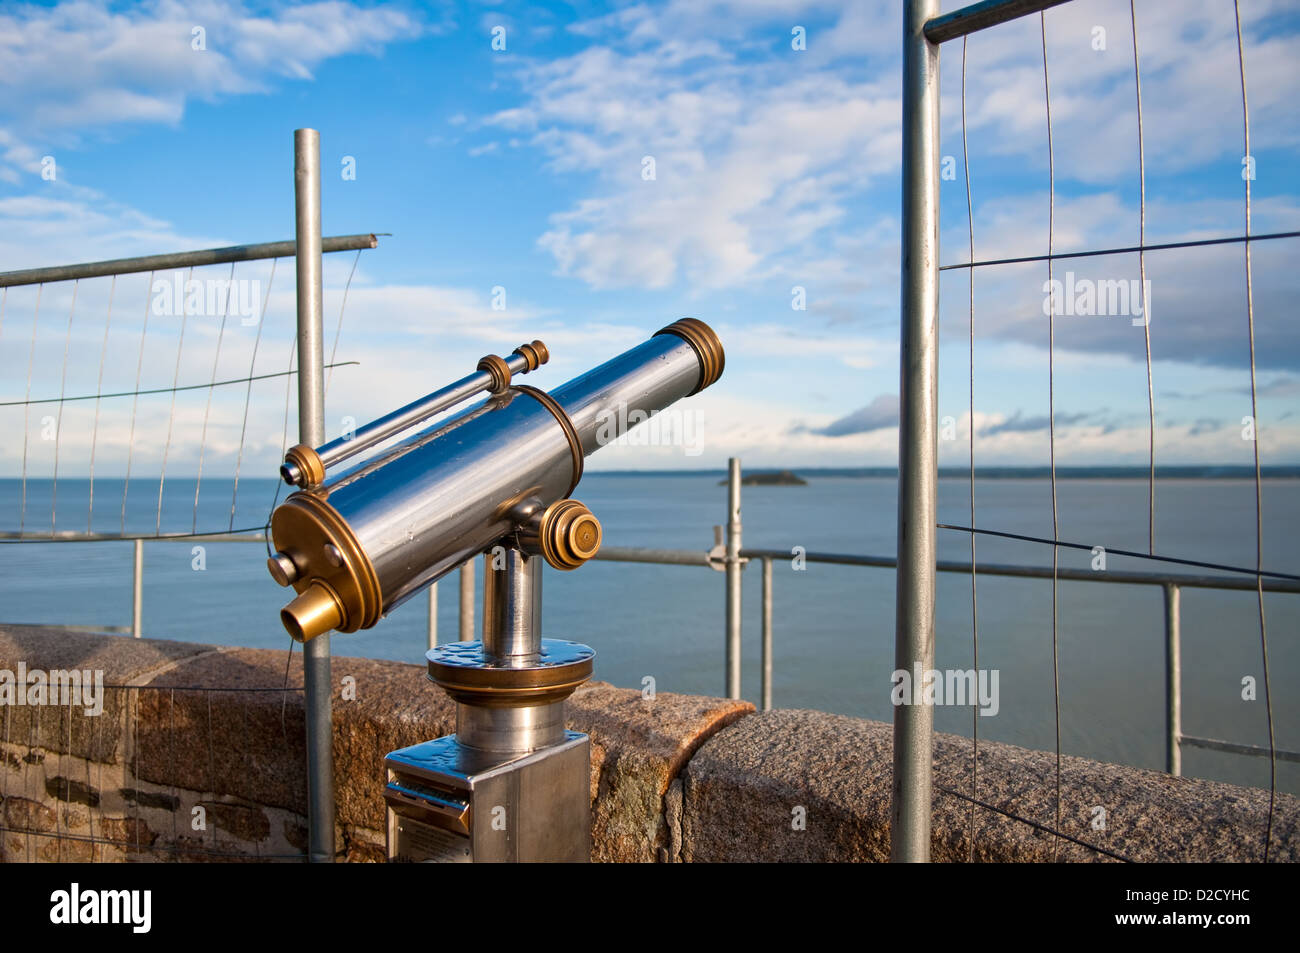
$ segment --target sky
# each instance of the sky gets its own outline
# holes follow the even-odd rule
[[[550,390],[685,315],[705,320],[720,334],[728,359],[721,382],[676,409],[693,415],[684,439],[603,447],[589,470],[719,467],[736,455],[748,466],[894,466],[898,453],[901,15],[893,0],[521,4],[209,3],[7,3],[0,7],[0,270],[293,238],[293,129],[320,130],[325,235],[382,232],[377,249],[325,256],[325,320],[330,438],[472,371],[479,357],[540,337],[554,357],[530,382]],[[1228,0],[1136,0],[1142,107],[1141,168],[1132,25],[1128,0],[1078,0],[942,47],[941,262],[977,261],[1138,244],[1163,243],[1244,235],[1248,173],[1253,235],[1300,230],[1300,5],[1293,0],[1240,0],[1251,148],[1246,156],[1236,24]],[[1056,316],[1045,262],[944,271],[940,288],[940,463],[967,463],[972,422],[977,465],[1045,465],[1049,458],[1049,396],[1053,396],[1058,465],[1145,465],[1149,455],[1148,336],[1157,464],[1252,464],[1255,438],[1263,464],[1300,464],[1299,238],[1251,243],[1258,414],[1253,426],[1244,244],[1146,252],[1144,290],[1135,253],[1055,261]],[[7,290],[0,315],[0,475],[104,475],[174,473],[272,475],[295,419],[285,403],[295,313],[292,261],[206,267],[188,275],[124,276]],[[186,392],[23,406],[22,401],[235,381],[253,375],[282,376]],[[187,315],[167,289],[197,279],[204,302]]]

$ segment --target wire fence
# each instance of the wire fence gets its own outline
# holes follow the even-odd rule
[[[0,789],[0,862],[44,862],[305,861],[308,832],[299,811],[289,806],[298,793],[282,780],[295,774],[284,766],[302,762],[302,714],[301,702],[292,707],[293,722],[290,726],[288,699],[302,696],[302,686],[289,686],[287,669],[283,688],[101,685],[74,699],[85,706],[6,707],[0,742],[0,768],[6,781]],[[242,789],[272,792],[263,804],[232,796],[228,788],[236,778]],[[282,738],[282,748],[267,760],[267,739]],[[254,734],[262,741],[257,747],[247,742]]]
[[[1146,255],[1214,244],[1241,246],[1245,294],[1238,313],[1249,356],[1251,425],[1258,421],[1254,280],[1251,254],[1252,244],[1297,238],[1295,230],[1252,235],[1252,174],[1243,173],[1242,232],[1235,234],[1147,245],[1147,174],[1144,123],[1142,56],[1137,2],[1130,0],[1127,13],[1131,32],[1133,102],[1136,115],[1137,245],[1059,251],[1057,218],[1058,183],[1053,112],[1053,74],[1049,55],[1050,7],[1061,6],[1064,0],[993,0],[934,17],[936,4],[908,5],[925,20],[922,31],[932,49],[937,73],[938,44],[961,39],[960,128],[966,220],[965,261],[934,266],[932,292],[937,303],[939,274],[965,272],[967,280],[968,361],[969,387],[967,392],[969,493],[968,526],[937,523],[937,529],[965,534],[969,541],[971,653],[979,670],[978,536],[1010,537],[1051,547],[1051,628],[1053,717],[1055,734],[1055,812],[1050,825],[1020,817],[1008,807],[988,804],[979,797],[979,713],[972,708],[970,787],[965,793],[942,788],[939,792],[970,804],[970,856],[973,860],[977,810],[994,811],[1052,834],[1056,851],[1063,839],[1120,860],[1105,848],[1063,831],[1061,809],[1061,681],[1059,627],[1060,550],[1065,547],[1093,550],[1093,546],[1062,539],[1057,478],[1058,432],[1057,327],[1064,310],[1056,292],[1056,264],[1062,260],[1124,254],[1137,254],[1138,300],[1144,361],[1147,435],[1146,450],[1145,553],[1106,546],[1104,551],[1143,560],[1176,563],[1235,573],[1251,580],[1256,596],[1258,642],[1262,663],[1262,693],[1267,725],[1269,776],[1268,828],[1260,832],[1263,860],[1268,861],[1273,841],[1278,762],[1269,663],[1269,635],[1264,602],[1265,580],[1295,576],[1266,569],[1263,563],[1263,517],[1259,439],[1252,436],[1254,566],[1242,566],[1176,558],[1161,551],[1156,531],[1157,489],[1157,413],[1153,377]],[[1051,533],[1049,538],[1001,532],[980,523],[976,492],[976,283],[977,270],[1036,263],[1044,266],[1047,282],[1046,387]],[[967,118],[967,44],[977,32],[1037,13],[1044,123],[1043,140],[1047,176],[1046,247],[1042,254],[978,258]],[[1248,96],[1247,61],[1239,3],[1234,0],[1231,10],[1240,98],[1242,163],[1251,163],[1251,119]],[[915,227],[938,230],[938,200],[925,208]],[[1170,707],[1175,752],[1180,732],[1177,709]],[[904,380],[918,371],[903,362]],[[1177,759],[1171,752],[1170,770],[1177,774]],[[938,100],[935,96],[933,118],[938,123]],[[904,82],[916,81],[914,72]]]
[[[285,277],[281,259],[293,257],[294,242],[276,242],[0,274],[0,346],[5,380],[23,385],[22,393],[2,395],[0,412],[22,437],[15,446],[19,479],[0,502],[0,540],[15,541],[56,538],[133,539],[240,533],[261,528],[274,501],[240,499],[250,452],[262,458],[287,449],[296,357],[296,324],[270,306]],[[349,291],[362,250],[378,244],[374,234],[325,238],[325,252],[357,251],[341,295],[327,370],[356,363],[335,359]],[[58,381],[58,394],[38,392],[41,383]],[[94,388],[68,386],[72,381],[95,381]],[[291,288],[276,300],[292,302]],[[283,413],[270,410],[283,400]]]

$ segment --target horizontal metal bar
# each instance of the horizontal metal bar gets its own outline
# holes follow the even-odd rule
[[[941,271],[1024,263],[1031,263],[1152,251],[1166,250],[1295,238],[1300,237],[1300,230],[1244,236],[1233,236],[1210,239],[1194,240],[1067,252],[1057,252],[1050,254],[957,263],[940,266]]]
[[[305,685],[286,685],[277,687],[186,685],[154,685],[116,684],[106,683],[103,688],[116,690],[137,692],[144,691],[171,692],[238,693],[242,694],[253,693],[261,694],[303,692]]]
[[[1256,591],[1254,580],[1223,577],[1113,571],[1097,571],[1061,568],[1055,573],[1059,580],[1154,586],[1174,585],[1192,588],[1244,591]],[[233,533],[148,535],[143,537],[114,534],[90,534],[71,532],[54,537],[0,531],[0,542],[63,543],[134,540],[138,538],[150,542],[265,542],[265,533],[242,530]],[[600,548],[594,559],[615,562],[711,567],[707,551],[609,546]],[[805,552],[800,557],[804,562],[889,569],[897,567],[894,557],[816,552]],[[1050,579],[1053,575],[1051,568],[977,563],[975,572],[982,575]],[[741,548],[741,559],[791,560],[796,557],[788,549]],[[1300,594],[1300,582],[1264,578],[1264,591]],[[961,561],[938,561],[938,572],[970,574],[971,564]]]
[[[26,629],[65,631],[89,633],[129,634],[133,631],[131,626],[103,625],[81,625],[42,623],[0,622],[0,626],[7,627],[20,627]]]
[[[627,547],[602,547],[593,558],[598,560],[678,565],[691,565],[710,566],[707,551],[658,549]]]
[[[1109,554],[1156,562],[1162,562],[1241,574],[1252,577],[1262,577],[1268,579],[1282,579],[1300,583],[1300,575],[1211,562],[1122,549],[1115,547],[1102,547]],[[1033,536],[1024,534],[939,523],[940,529],[1036,543],[1091,553],[1099,547],[1093,542],[1081,542]]]
[[[215,264],[295,256],[296,242],[289,240],[276,242],[199,250],[14,271],[0,273],[0,288],[97,277],[203,266]],[[321,249],[324,253],[377,247],[377,234],[370,233],[323,238]]]
[[[1063,580],[1151,586],[1177,585],[1195,588],[1246,591],[1256,591],[1254,580],[1223,577],[1113,571],[1097,571],[1060,568],[1055,577]],[[710,565],[707,552],[692,550],[653,549],[630,547],[603,547],[595,558],[613,561],[684,565]],[[816,552],[805,552],[799,555],[804,562],[892,569],[897,567],[894,557]],[[976,574],[1049,579],[1054,576],[1050,568],[994,564],[976,564]],[[788,550],[745,547],[739,551],[742,559],[792,560],[796,555]],[[1264,591],[1300,593],[1300,582],[1265,579]],[[958,561],[938,561],[937,571],[970,574],[971,563]]]
[[[1269,757],[1270,749],[1262,746],[1250,745],[1183,735],[1179,737],[1182,745],[1234,754],[1265,757]],[[1277,760],[1295,763],[1300,763],[1300,752],[1291,751],[1277,748],[1274,752]]]
[[[934,18],[927,22],[923,31],[926,38],[931,43],[938,44],[1062,4],[1068,0],[983,0],[983,1]]]
[[[251,532],[246,529],[232,532],[216,533],[142,535],[66,532],[53,536],[28,533],[0,532],[0,542],[13,543],[78,543],[108,541],[127,541],[140,540],[154,542],[264,542],[266,538],[264,532]]]
[[[220,858],[227,857],[242,860],[254,859],[258,861],[277,860],[306,860],[306,854],[277,854],[260,852],[253,856],[243,853],[198,847],[188,844],[181,846],[155,844],[137,848],[143,852],[152,852],[198,854]],[[125,849],[126,845],[123,841],[69,833],[67,830],[45,831],[35,830],[26,826],[22,828],[11,828],[0,826],[0,833],[11,833],[55,839],[105,845]]]
[[[1054,576],[1063,580],[1161,586],[1170,584],[1195,588],[1249,591],[1256,591],[1255,580],[1223,577],[1113,571],[1097,571],[1059,568]],[[866,566],[880,568],[895,568],[895,559],[886,557],[806,552],[799,557],[806,562]],[[976,563],[976,574],[1051,579],[1054,575],[1050,568]],[[741,552],[741,556],[755,559],[768,558],[789,560],[796,557],[788,551],[745,548]],[[1300,594],[1300,582],[1264,578],[1264,590]],[[972,571],[970,562],[952,561],[938,561],[937,571],[968,574]]]
[[[833,564],[864,566],[878,568],[896,568],[896,559],[892,557],[850,554],[804,552],[797,555],[803,561]],[[796,558],[796,554],[790,550],[770,549],[760,549],[745,547],[739,551],[742,558],[755,559],[792,560]]]

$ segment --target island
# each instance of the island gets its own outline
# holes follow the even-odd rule
[[[805,486],[808,482],[787,469],[775,472],[750,473],[743,476],[741,482],[743,486]],[[724,479],[719,482],[719,485],[725,485],[728,481]]]

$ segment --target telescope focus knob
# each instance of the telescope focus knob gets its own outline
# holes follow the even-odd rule
[[[520,542],[525,549],[542,556],[551,567],[564,572],[576,569],[597,553],[601,545],[602,533],[601,525],[589,508],[577,500],[563,499],[552,504],[520,529]]]

